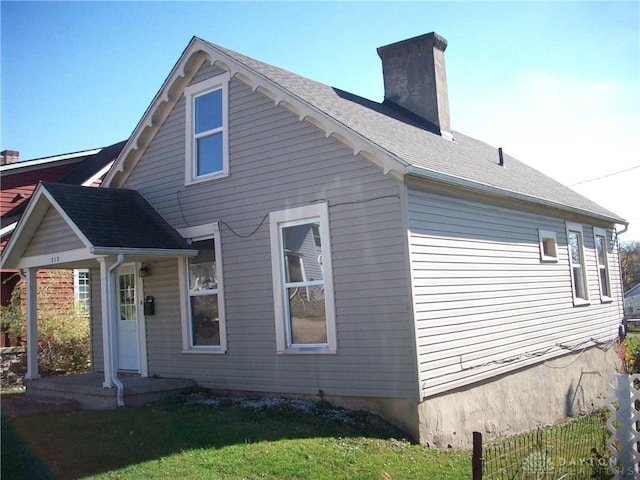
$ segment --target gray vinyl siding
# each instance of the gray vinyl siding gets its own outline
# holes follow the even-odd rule
[[[102,323],[101,289],[100,278],[100,268],[93,268],[90,270],[91,286],[91,326],[90,330],[91,338],[91,367],[93,371],[100,372],[104,372],[103,338]]]
[[[84,245],[55,208],[49,207],[38,229],[30,242],[23,255],[25,257],[41,255],[75,249],[84,247]]]
[[[205,387],[223,389],[315,394],[321,389],[330,395],[400,398],[415,398],[417,376],[407,268],[406,238],[402,226],[401,182],[382,173],[381,169],[317,129],[235,78],[230,80],[230,174],[227,178],[185,187],[184,98],[179,101],[123,187],[138,189],[168,222],[178,228],[220,221],[227,332],[227,353],[223,355],[182,353],[182,344],[177,259],[151,262],[152,275],[145,279],[145,294],[156,297],[156,315],[147,319],[149,375],[192,378]],[[276,345],[268,213],[318,202],[328,202],[332,253],[338,354],[310,355],[277,354]]]
[[[412,188],[409,192],[409,218],[411,258],[420,376],[424,397],[461,386],[568,352],[562,345],[577,351],[596,342],[608,342],[616,337],[621,316],[620,302],[601,303],[592,226],[583,225],[590,305],[577,307],[573,303],[565,220],[422,191]],[[555,232],[557,237],[558,263],[541,263],[537,229]],[[609,236],[609,257],[613,298],[620,298],[621,293],[616,252]]]

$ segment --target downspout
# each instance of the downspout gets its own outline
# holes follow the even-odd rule
[[[111,312],[109,324],[111,335],[111,341],[110,348],[111,352],[112,374],[112,380],[116,387],[117,399],[117,406],[121,407],[125,406],[124,401],[124,385],[118,377],[117,341],[117,336],[115,308],[116,302],[115,303],[114,286],[115,280],[113,277],[113,273],[118,267],[124,263],[124,255],[119,253],[116,262],[108,268],[107,291],[107,299]]]
[[[625,339],[627,332],[627,326],[624,302],[624,293],[623,276],[622,267],[620,259],[620,250],[619,235],[623,234],[629,229],[629,224],[625,224],[623,230],[619,232],[614,229],[615,237],[614,242],[618,258],[618,272],[620,280],[620,287],[622,295],[618,304],[618,309],[622,308],[622,322],[619,326],[618,338],[621,343]]]

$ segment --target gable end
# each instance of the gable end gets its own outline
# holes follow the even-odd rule
[[[390,173],[399,178],[403,177],[407,163],[380,148],[369,140],[353,131],[340,122],[301,99],[291,92],[213,45],[198,38],[194,37],[147,110],[103,183],[105,187],[119,188],[125,183],[130,174],[173,109],[183,95],[184,90],[193,80],[206,61],[230,73],[230,77],[239,79],[253,90],[261,93],[272,100],[276,106],[282,106],[296,115],[300,121],[306,121],[324,132],[326,137],[332,137],[344,144],[353,151],[354,156],[361,155],[382,168],[384,174]]]

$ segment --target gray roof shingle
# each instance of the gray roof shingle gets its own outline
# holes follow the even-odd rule
[[[57,183],[42,183],[41,186],[45,188],[73,222],[87,238],[93,247],[112,249],[149,249],[182,251],[195,250],[160,215],[137,191],[122,189],[96,188]]]
[[[406,165],[447,177],[497,189],[507,195],[514,193],[537,203],[550,204],[562,209],[575,210],[619,223],[627,224],[624,219],[549,177],[510,156],[505,154],[505,167],[498,166],[498,152],[496,148],[458,132],[453,132],[454,141],[449,141],[432,132],[428,125],[423,124],[384,104],[371,101],[262,62],[233,51],[202,40],[211,47],[291,93],[302,101],[336,120],[348,129],[373,143]]]

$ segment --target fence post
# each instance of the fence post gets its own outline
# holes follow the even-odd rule
[[[482,480],[483,471],[482,446],[482,434],[479,432],[473,432],[473,439],[472,462],[472,480]]]
[[[638,379],[638,375],[616,374],[610,376],[609,384],[613,394],[608,400],[608,407],[612,414],[607,422],[607,426],[612,433],[612,437],[609,441],[609,448],[612,452],[617,465],[613,464],[615,479],[635,479],[638,472],[638,443],[639,437],[636,425],[637,412],[635,403],[637,399],[637,393],[633,384],[634,380]],[[616,441],[619,442],[619,448],[616,448]],[[619,425],[613,425],[616,420]]]

